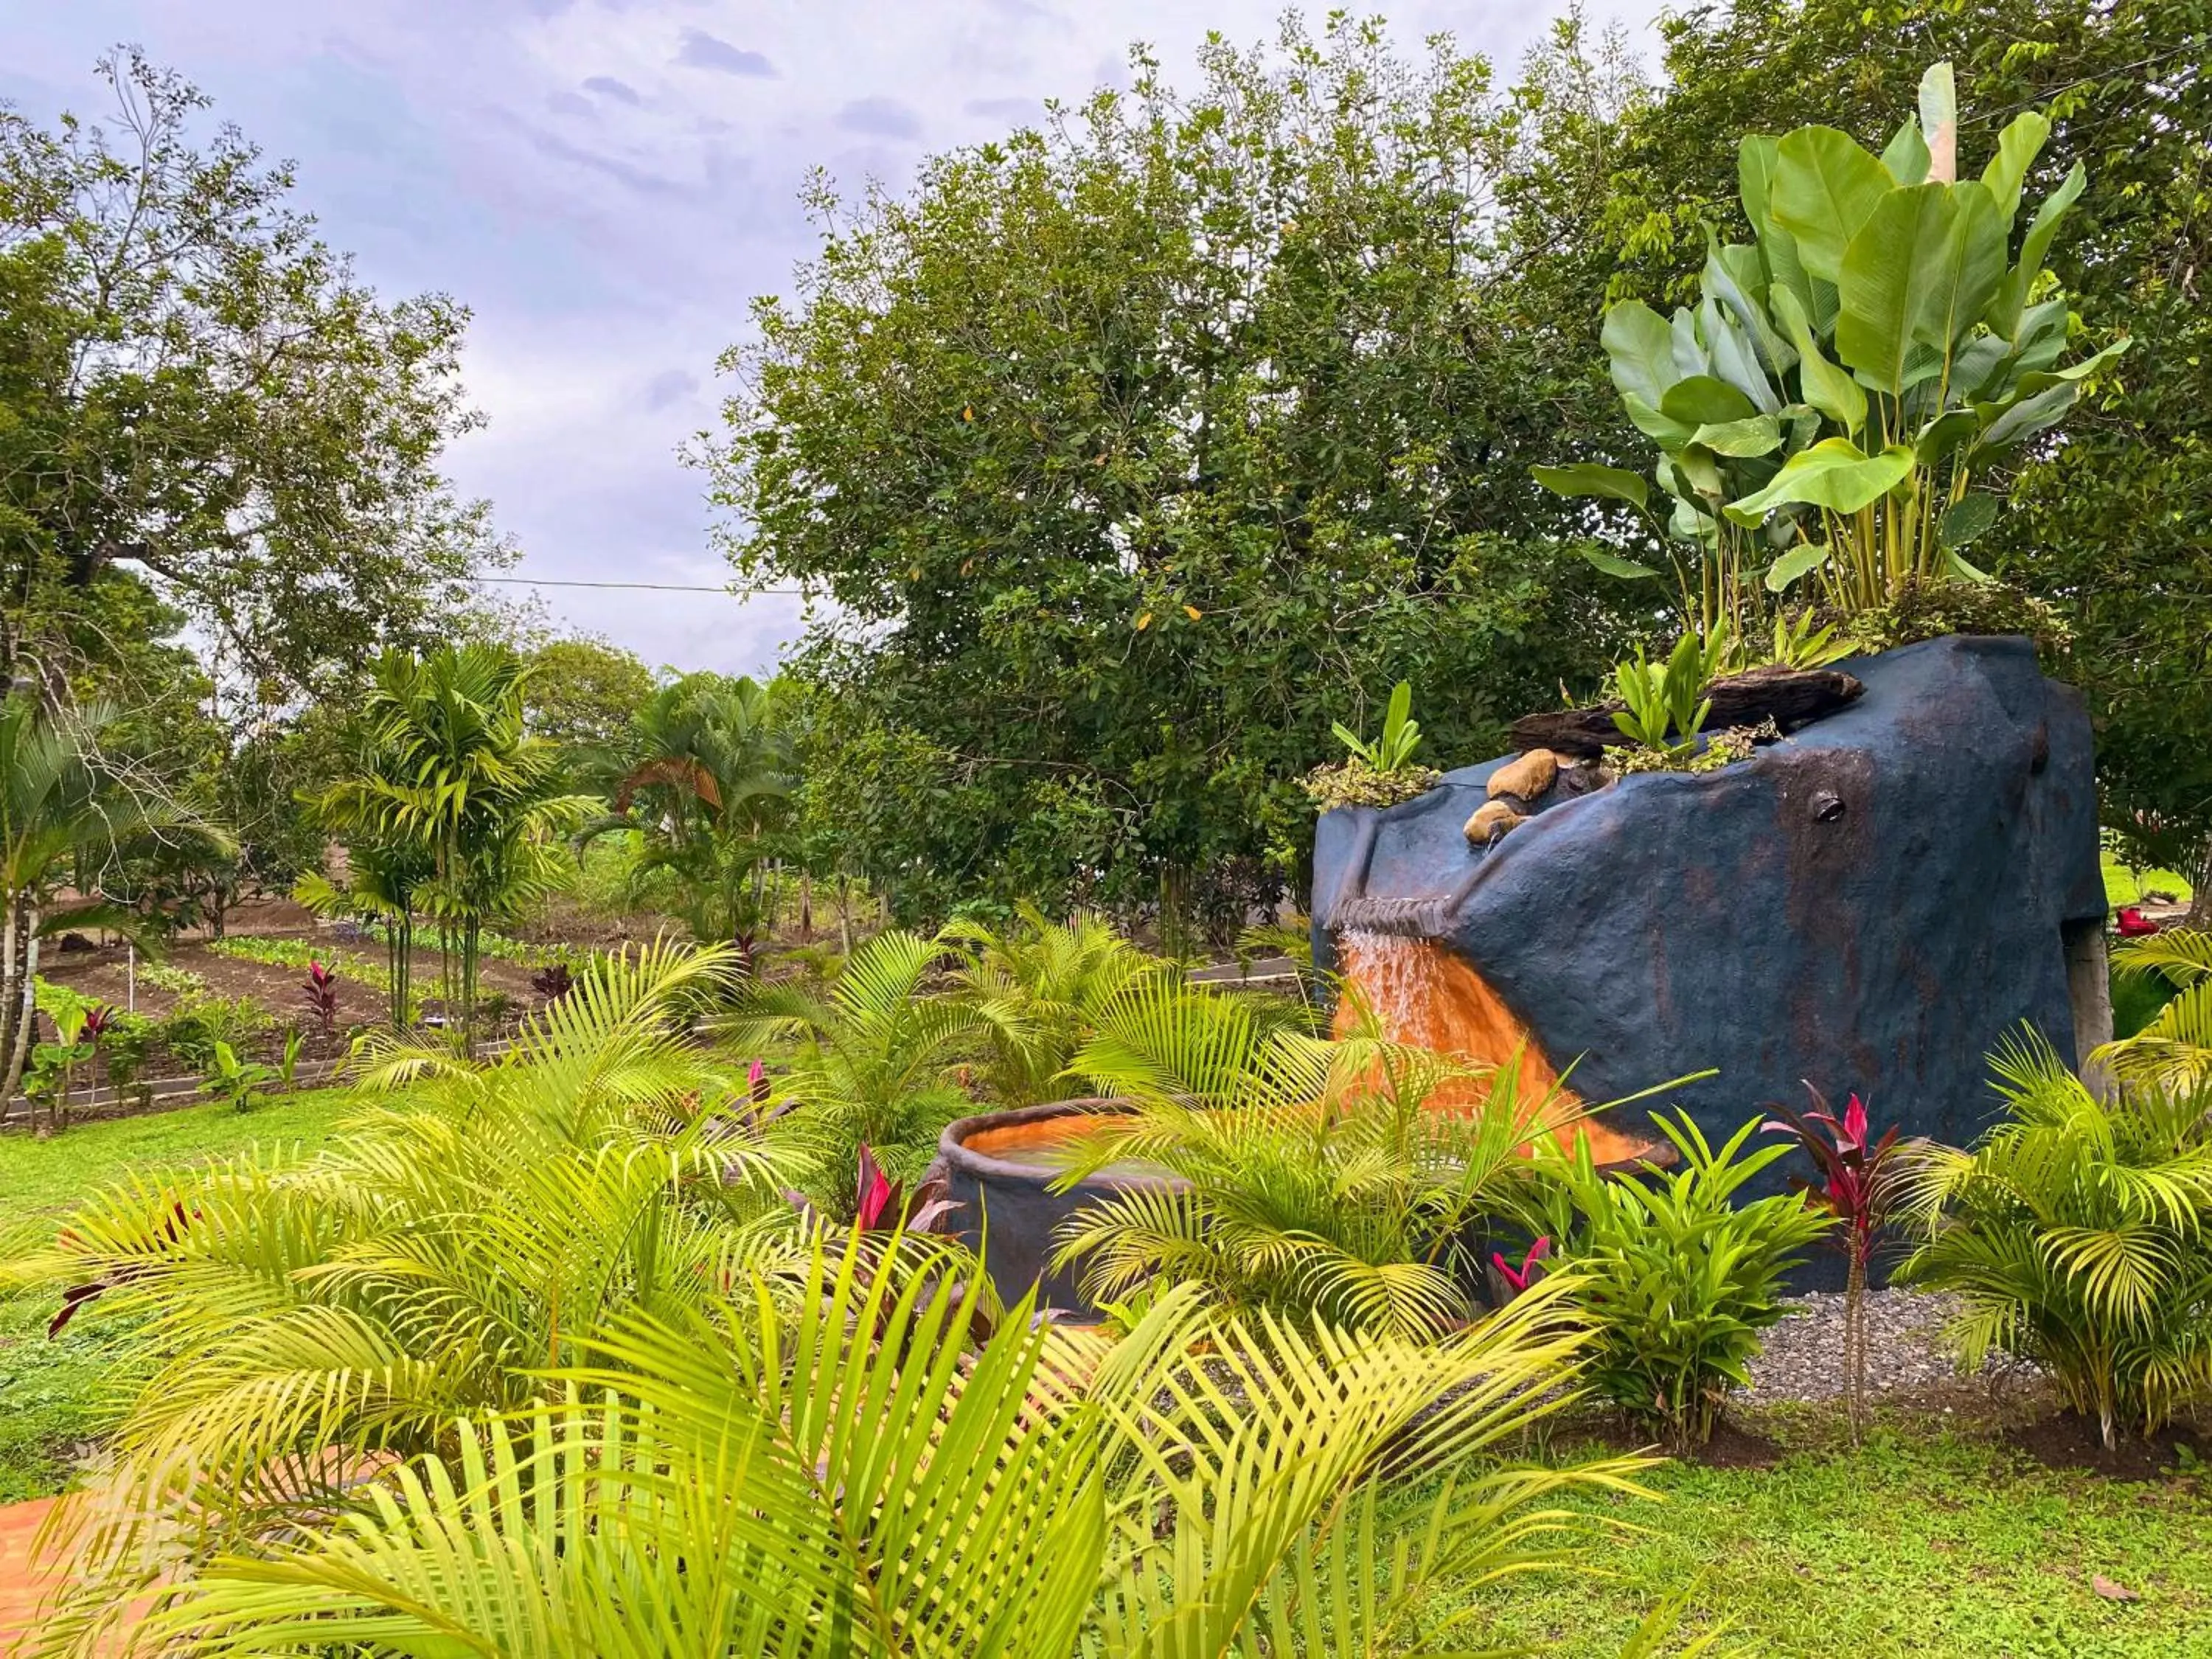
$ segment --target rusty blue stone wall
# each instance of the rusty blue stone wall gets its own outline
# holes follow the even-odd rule
[[[1859,1091],[1879,1122],[1964,1145],[1995,1115],[1985,1055],[2025,1020],[2071,1059],[2075,1045],[2062,929],[2103,921],[2090,722],[2074,691],[2042,676],[2027,640],[1956,636],[1839,664],[1865,684],[1863,697],[1748,761],[1710,775],[1636,774],[1599,793],[1550,804],[1486,852],[1470,848],[1461,832],[1498,760],[1451,772],[1431,793],[1390,810],[1341,809],[1317,826],[1314,908],[1316,961],[1332,963],[1331,915],[1348,897],[1426,901],[1414,925],[1472,961],[1586,1100],[1607,1100],[1709,1066],[1719,1073],[1679,1095],[1709,1133],[1726,1132],[1771,1102],[1803,1103],[1806,1078],[1837,1100]]]

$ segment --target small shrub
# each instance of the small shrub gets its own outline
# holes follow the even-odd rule
[[[137,969],[137,977],[148,986],[179,997],[198,994],[206,992],[206,981],[201,975],[168,963],[143,963]]]
[[[324,1036],[327,1039],[334,1035],[338,1007],[338,981],[337,975],[318,959],[309,963],[301,998],[316,1020]]]
[[[1316,767],[1302,780],[1306,793],[1322,811],[1352,805],[1388,807],[1412,799],[1437,787],[1443,775],[1431,768],[1409,766],[1382,772],[1356,756],[1340,763]]]
[[[2072,633],[2063,617],[2049,603],[1995,581],[1964,581],[1907,577],[1886,602],[1849,618],[1844,637],[1855,649],[1874,653],[1920,641],[1954,635],[2027,635],[2045,658],[2063,658],[2072,649]]]
[[[1791,1187],[1838,1224],[1831,1237],[1845,1252],[1847,1265],[1844,1342],[1845,1395],[1854,1443],[1860,1431],[1864,1405],[1867,1342],[1865,1298],[1869,1266],[1895,1207],[1899,1187],[1898,1130],[1893,1125],[1877,1139],[1870,1138],[1868,1112],[1858,1094],[1850,1096],[1841,1117],[1830,1111],[1826,1099],[1808,1083],[1814,1109],[1802,1115],[1778,1107],[1779,1118],[1765,1125],[1766,1132],[1792,1135],[1820,1174],[1817,1184],[1792,1177]]]
[[[574,988],[574,977],[573,971],[566,962],[556,962],[537,970],[532,976],[531,983],[534,991],[548,1003],[557,1001],[568,995]]]
[[[1789,1150],[1776,1145],[1742,1155],[1765,1120],[1754,1117],[1716,1152],[1686,1113],[1674,1121],[1655,1113],[1654,1119],[1681,1155],[1680,1168],[1613,1179],[1599,1174],[1583,1137],[1569,1154],[1540,1145],[1540,1162],[1552,1179],[1538,1188],[1531,1221],[1554,1241],[1559,1261],[1582,1281],[1577,1300],[1595,1331],[1587,1376],[1596,1389],[1681,1452],[1709,1440],[1729,1386],[1744,1384],[1762,1332],[1780,1318],[1782,1278],[1831,1224],[1792,1194],[1735,1204],[1736,1192]]]
[[[230,1106],[233,1110],[242,1114],[252,1107],[261,1087],[276,1073],[269,1066],[241,1060],[228,1042],[215,1042],[204,1085]]]
[[[160,1024],[161,1040],[179,1061],[203,1073],[215,1063],[217,1046],[226,1044],[234,1048],[273,1025],[272,1017],[251,997],[226,998],[200,994],[185,997]]]
[[[2004,1046],[1991,1061],[2008,1115],[1971,1151],[1917,1146],[1912,1178],[1913,1214],[1926,1235],[1899,1276],[1960,1297],[1966,1310],[1948,1333],[1962,1366],[1977,1370],[1992,1351],[2033,1363],[2051,1376],[2074,1409],[2095,1420],[2108,1448],[2124,1425],[2153,1434],[2180,1408],[2212,1393],[2212,1082],[2189,1090],[2134,1086],[2103,1101],[2037,1035]]]

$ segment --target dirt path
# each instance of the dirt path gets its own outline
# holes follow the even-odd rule
[[[18,1638],[29,1634],[35,1626],[36,1612],[46,1589],[44,1580],[32,1571],[31,1545],[46,1516],[57,1500],[50,1498],[0,1506],[0,1653],[11,1652]]]

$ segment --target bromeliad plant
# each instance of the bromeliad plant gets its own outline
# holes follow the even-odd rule
[[[1778,1118],[1765,1124],[1765,1132],[1791,1135],[1819,1171],[1817,1183],[1794,1177],[1790,1186],[1838,1224],[1831,1237],[1847,1255],[1844,1340],[1845,1393],[1850,1426],[1856,1444],[1863,1416],[1868,1349],[1865,1303],[1869,1264],[1895,1205],[1899,1182],[1898,1130],[1895,1125],[1870,1142],[1868,1112],[1858,1094],[1850,1095],[1840,1118],[1830,1110],[1826,1098],[1808,1082],[1814,1109],[1802,1114],[1777,1106]]]
[[[1380,736],[1370,744],[1341,722],[1333,722],[1332,731],[1348,750],[1347,759],[1337,765],[1316,767],[1304,781],[1309,795],[1324,809],[1349,805],[1387,806],[1413,798],[1434,787],[1440,775],[1435,769],[1413,764],[1411,759],[1420,741],[1420,726],[1410,717],[1411,683],[1401,680],[1393,687]]]
[[[1942,63],[1922,80],[1917,118],[1908,118],[1878,158],[1827,125],[1743,139],[1739,159],[1741,203],[1755,240],[1726,246],[1711,234],[1698,305],[1665,318],[1633,299],[1607,310],[1602,340],[1630,420],[1662,448],[1655,478],[1670,507],[1662,528],[1646,476],[1598,464],[1536,468],[1537,480],[1560,493],[1623,501],[1647,513],[1668,547],[1683,616],[1701,632],[1725,621],[1742,637],[1774,596],[1810,580],[1829,605],[1848,616],[1881,606],[1908,581],[1982,577],[1960,550],[1992,524],[2001,503],[1997,481],[2023,446],[2057,425],[2125,340],[2062,368],[2069,331],[2068,301],[2044,280],[2044,265],[2062,220],[2087,185],[2079,163],[2042,201],[2012,249],[2027,176],[2051,129],[2045,114],[2024,112],[2005,127],[1978,179],[1960,177],[1954,73]],[[1656,578],[1653,566],[1594,549],[1591,562],[1619,577]]]

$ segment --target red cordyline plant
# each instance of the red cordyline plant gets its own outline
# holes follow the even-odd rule
[[[1806,1194],[1808,1204],[1830,1214],[1839,1224],[1832,1235],[1847,1256],[1844,1334],[1845,1394],[1851,1431],[1856,1443],[1863,1413],[1867,1357],[1865,1296],[1869,1261],[1889,1217],[1897,1184],[1893,1160],[1899,1133],[1894,1125],[1870,1143],[1868,1110],[1858,1094],[1850,1095],[1840,1116],[1832,1112],[1820,1091],[1807,1082],[1814,1108],[1802,1115],[1777,1106],[1778,1118],[1765,1124],[1765,1131],[1794,1135],[1819,1172],[1818,1181],[1791,1180],[1791,1187]]]
[[[326,1039],[333,1036],[337,1008],[338,981],[337,975],[319,960],[311,961],[302,993],[303,1001],[316,1018]]]

